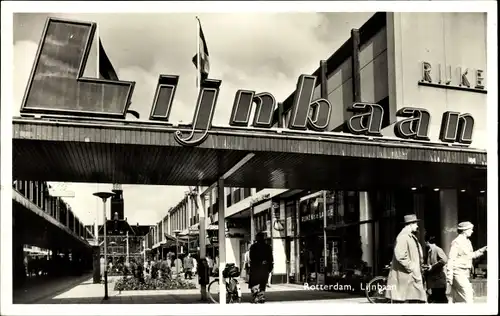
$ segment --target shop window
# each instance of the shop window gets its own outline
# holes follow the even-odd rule
[[[414,200],[417,201],[424,199],[423,224],[419,229],[424,230],[424,235],[433,236],[436,238],[436,244],[443,248],[441,237],[441,230],[440,209],[440,201],[439,192],[431,190],[420,192],[416,192],[415,195]],[[415,212],[418,217],[420,212]]]
[[[326,195],[326,206],[327,222],[327,226],[336,226],[348,224],[356,223],[360,221],[359,193],[355,191],[329,191]]]
[[[243,199],[248,197],[251,196],[251,188],[244,188],[243,191]]]
[[[475,225],[473,234],[470,238],[474,248],[479,248],[486,245],[487,227],[487,213],[486,194],[484,193],[466,191],[468,192],[458,192],[458,222],[469,221]]]
[[[269,209],[254,215],[255,233],[264,232],[268,238],[271,237],[271,225],[270,221],[271,221],[270,215],[270,211]]]
[[[293,201],[285,204],[285,228],[286,236],[289,237],[294,237],[296,234],[296,205],[295,201]]]
[[[234,204],[239,203],[237,202],[241,201],[241,190],[240,188],[236,188],[233,193],[233,198]]]

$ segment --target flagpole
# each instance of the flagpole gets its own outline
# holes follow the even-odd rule
[[[96,60],[97,64],[96,71],[96,78],[98,79],[102,78],[100,76],[100,42],[99,29],[99,25],[97,25],[96,30],[96,35],[94,38],[98,39],[96,40],[97,46],[96,44],[97,51],[97,55]]]
[[[196,15],[197,25],[197,51],[196,49],[197,55],[197,88],[198,92],[197,95],[199,95],[199,93],[201,90],[201,77],[200,52],[200,30],[201,24],[199,19]]]

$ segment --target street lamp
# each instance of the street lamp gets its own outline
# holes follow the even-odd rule
[[[176,240],[176,259],[179,259],[179,252],[178,235],[179,235],[181,231],[179,230],[174,230],[173,233],[175,234]],[[180,265],[176,264],[176,271],[177,277],[179,274],[179,270],[178,272],[179,266]]]
[[[103,209],[104,217],[103,224],[104,246],[103,244],[104,250],[104,261],[105,265],[104,270],[104,287],[105,291],[104,298],[106,301],[108,298],[108,292],[107,271],[107,237],[106,226],[107,222],[106,217],[106,203],[107,199],[115,195],[114,193],[106,192],[95,192],[97,193],[93,193],[93,195],[100,198],[103,202]]]

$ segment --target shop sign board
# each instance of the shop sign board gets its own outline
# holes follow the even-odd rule
[[[457,67],[452,68],[452,66],[440,64],[433,65],[427,61],[423,61],[421,65],[421,70],[422,76],[418,83],[419,85],[439,88],[459,90],[473,92],[486,93],[485,83],[486,79],[486,73],[481,69],[476,69]]]
[[[21,108],[21,113],[52,114],[75,116],[84,116],[90,118],[117,118],[124,119],[130,105],[135,82],[107,80],[82,77],[84,71],[97,24],[90,22],[78,22],[49,18],[42,36]],[[293,131],[303,131],[326,132],[329,125],[333,106],[329,100],[321,98],[314,100],[313,95],[317,77],[309,75],[301,75],[298,79],[290,114],[290,118],[286,129]],[[192,122],[188,129],[178,130],[174,133],[175,141],[184,146],[199,146],[206,140],[212,127],[212,122],[222,80],[212,79],[205,79],[200,88]],[[251,110],[254,108],[254,118],[251,127],[263,129],[272,129],[275,110],[277,105],[275,97],[270,93],[241,89],[236,92],[229,122],[230,127],[248,128]],[[345,123],[350,134],[381,137],[382,122],[384,115],[384,109],[380,104],[357,102],[348,108],[355,113]],[[399,138],[428,141],[430,114],[425,108],[413,107],[402,107],[395,115],[401,119],[394,126],[395,135]],[[439,139],[443,142],[467,144],[472,142],[474,119],[471,114],[448,111],[443,114]],[[162,121],[168,127],[169,118],[180,76],[160,74],[158,80],[149,119],[153,121]],[[481,90],[484,74],[481,70],[476,70],[475,89]],[[425,81],[432,81],[431,65],[428,63],[423,66]],[[462,72],[460,79],[463,84],[467,78],[468,72]],[[322,137],[332,137],[333,133],[328,133]],[[309,134],[317,140],[317,134]]]

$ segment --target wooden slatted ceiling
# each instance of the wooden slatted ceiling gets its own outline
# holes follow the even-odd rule
[[[463,170],[462,174],[474,174],[477,166],[486,166],[486,152],[467,149],[453,149],[436,145],[403,144],[399,141],[383,139],[375,141],[339,135],[316,135],[314,139],[295,132],[256,131],[222,128],[212,130],[204,143],[197,147],[181,147],[172,136],[177,129],[165,126],[152,128],[149,124],[130,126],[123,124],[104,124],[68,122],[63,123],[43,120],[15,119],[13,123],[13,174],[16,179],[80,182],[96,182],[134,184],[180,185],[210,185],[251,151],[256,155],[241,171],[236,173],[225,182],[229,186],[249,187],[316,188],[331,183],[334,175],[336,183],[367,185],[379,178],[384,178],[384,173],[374,175],[370,181],[361,176],[353,177],[357,170],[363,170],[365,175],[370,168],[383,169],[413,170],[416,162],[426,162],[430,166],[417,172],[438,170],[449,178],[453,172]]]
[[[246,183],[252,183],[253,187],[283,188],[298,189],[334,189],[359,190],[388,189],[402,187],[410,188],[415,187],[476,189],[486,189],[486,169],[475,166],[460,164],[432,163],[404,160],[394,160],[374,158],[361,158],[353,159],[349,157],[327,156],[309,156],[297,154],[287,154],[263,153],[254,158],[226,181],[236,187],[244,187]]]

